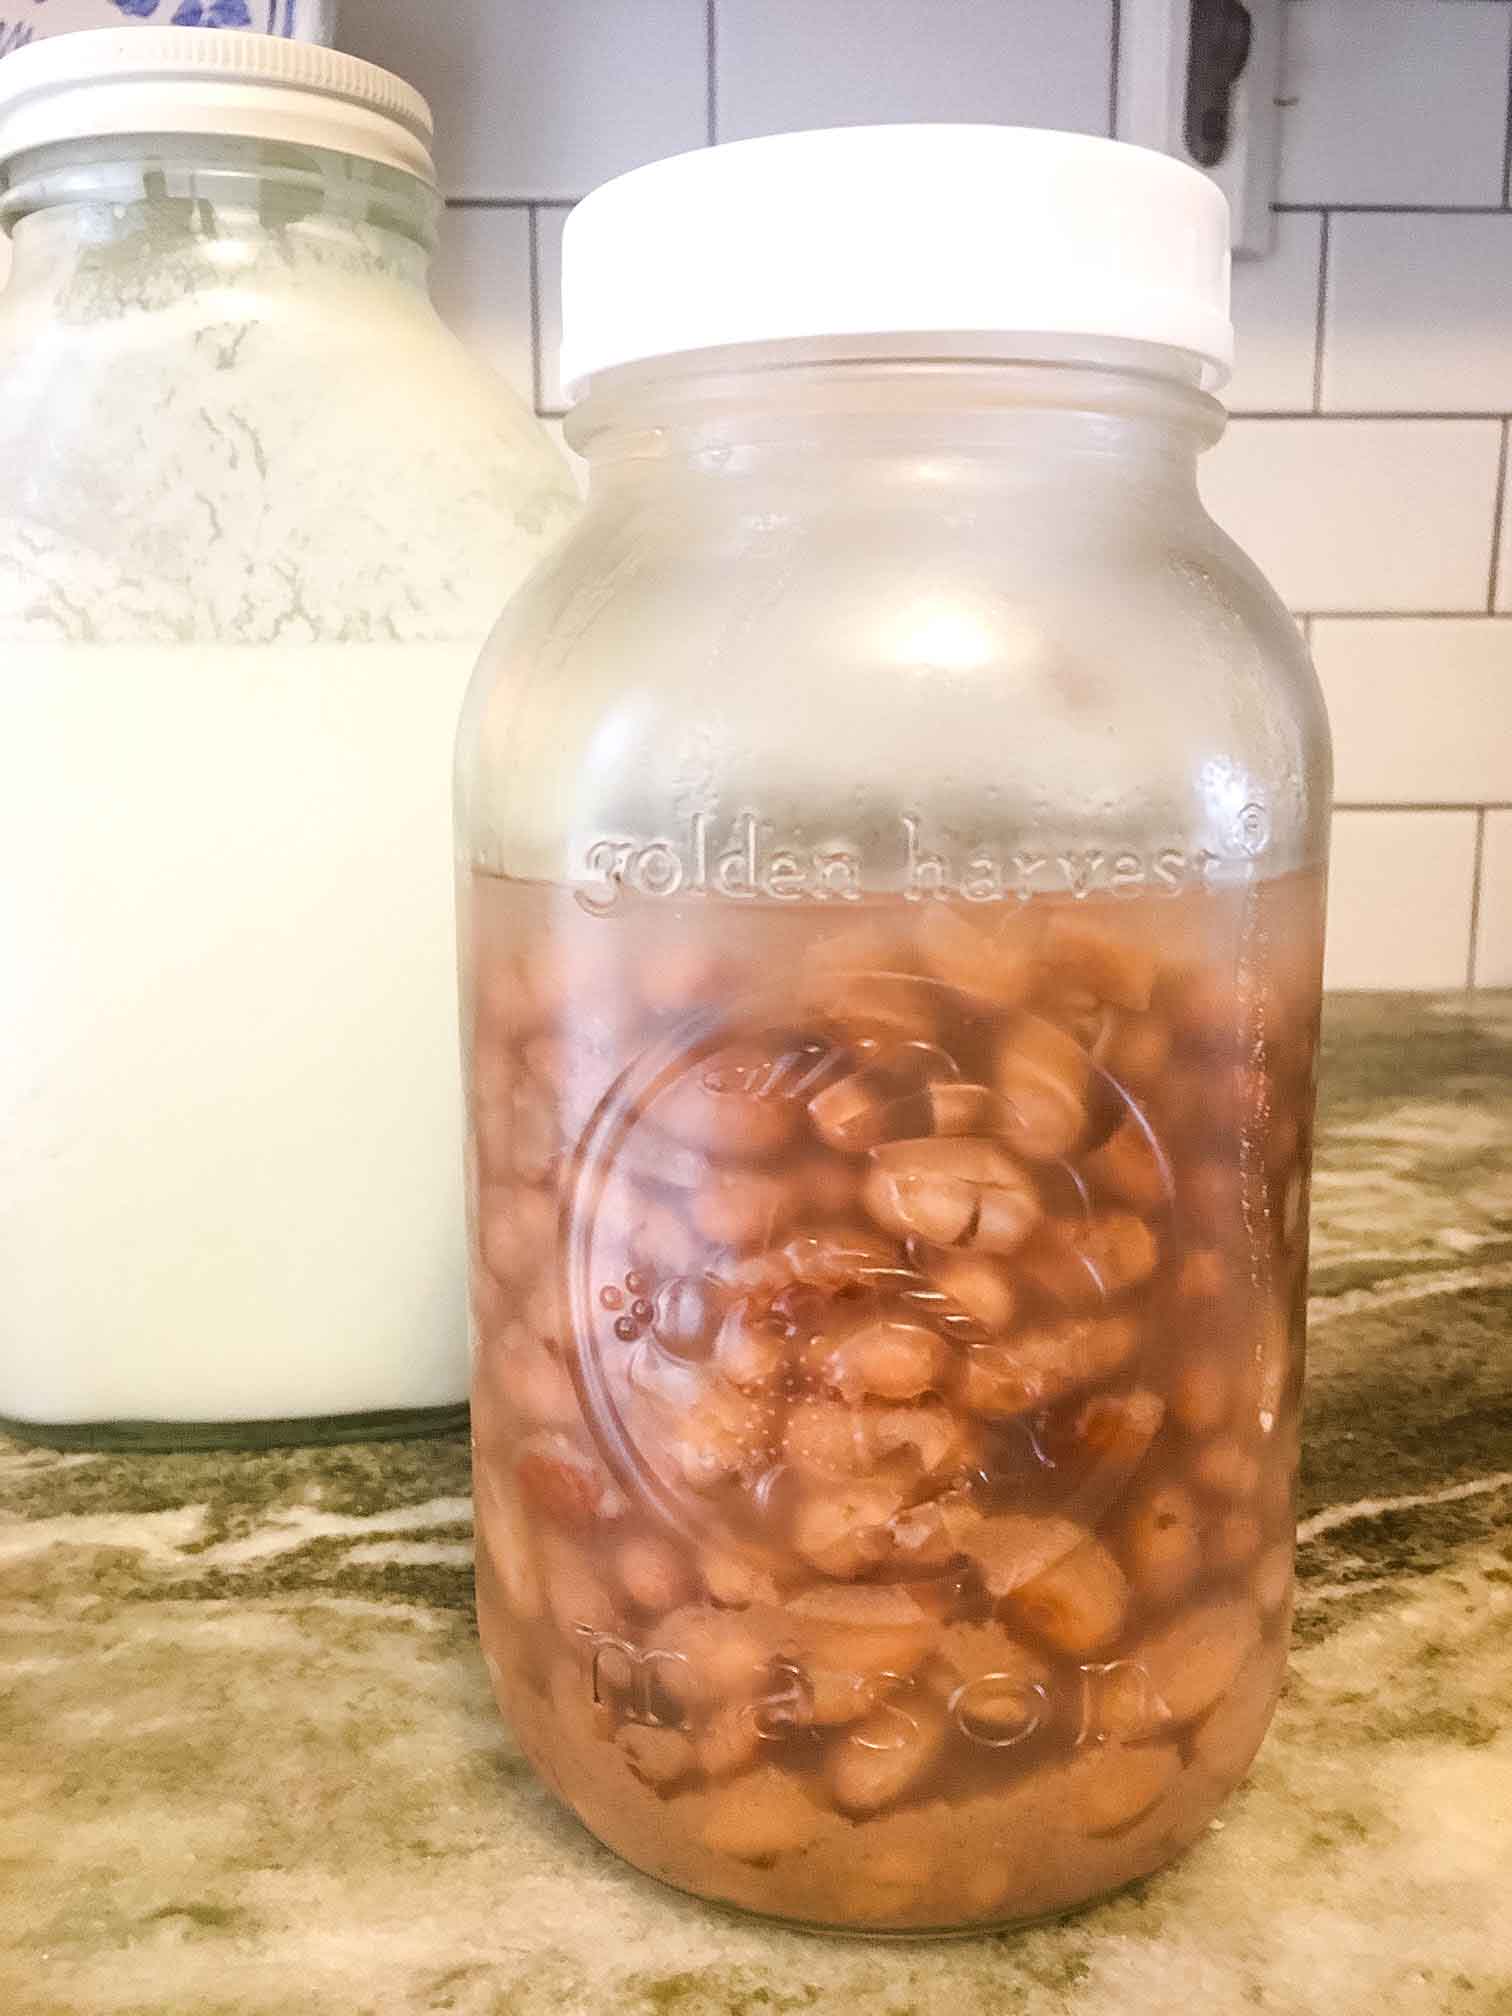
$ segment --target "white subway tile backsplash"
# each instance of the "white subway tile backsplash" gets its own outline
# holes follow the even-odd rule
[[[439,168],[446,193],[472,197],[576,197],[610,176],[662,156],[702,145],[707,137],[707,15],[704,0],[456,0],[442,9],[420,0],[360,0],[342,13],[343,46],[403,74],[430,98],[437,116]]]
[[[1512,986],[1512,809],[1512,713],[1512,507],[1496,512],[1505,413],[1512,409],[1512,216],[1503,197],[1512,23],[1510,0],[1291,0],[1280,197],[1285,204],[1272,256],[1235,265],[1238,366],[1227,396],[1240,417],[1203,468],[1207,502],[1309,626],[1335,729],[1338,789],[1328,975],[1333,986],[1457,988],[1473,960],[1477,984]],[[1107,130],[1115,0],[450,0],[353,0],[344,17],[350,47],[410,76],[434,99],[446,191],[475,201],[446,215],[436,266],[437,301],[459,332],[551,416],[559,411],[560,233],[571,201],[616,171],[705,142],[712,108],[719,138],[870,120],[979,119]],[[1471,946],[1478,840],[1481,894]]]
[[[1454,412],[1502,411],[1512,406],[1512,215],[1343,214],[1332,219],[1322,404],[1337,409]]]
[[[1325,984],[1338,989],[1444,990],[1461,987],[1466,981],[1478,815],[1472,812],[1342,811],[1334,816]]]
[[[1512,620],[1481,619],[1315,620],[1311,646],[1335,733],[1335,796],[1340,802],[1468,804],[1512,800]]]
[[[813,127],[892,121],[949,120],[1026,124],[1108,132],[1112,0],[882,0],[716,0],[716,106],[720,140]]]
[[[536,220],[540,358],[539,378],[541,411],[549,413],[562,410],[566,403],[560,382],[561,314],[561,265],[562,235],[568,213],[567,208],[543,207],[536,211]]]
[[[1233,309],[1236,332],[1237,369],[1223,397],[1234,412],[1309,411],[1313,400],[1323,221],[1315,214],[1285,214],[1278,217],[1274,250],[1263,258],[1235,260],[1233,271]]]
[[[1293,0],[1287,11],[1287,77],[1283,89],[1280,197],[1287,203],[1414,205],[1498,204],[1502,202],[1511,6],[1479,0]]]
[[[1478,932],[1474,984],[1481,987],[1512,988],[1512,811],[1500,810],[1485,814]]]
[[[1291,608],[1313,612],[1483,611],[1489,581],[1491,516],[1500,450],[1500,424],[1494,421],[1420,420],[1237,420],[1203,465],[1203,492],[1210,511],[1259,565]]]
[[[438,309],[457,334],[505,376],[529,405],[534,403],[529,216],[524,209],[449,209],[443,214],[431,285]]]

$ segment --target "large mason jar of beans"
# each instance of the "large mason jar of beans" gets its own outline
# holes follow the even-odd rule
[[[587,514],[505,616],[472,690],[460,747],[460,872],[473,1242],[474,1424],[481,1638],[501,1708],[539,1775],[603,1842],[643,1870],[704,1897],[810,1926],[897,1933],[992,1926],[1063,1911],[1157,1869],[1199,1838],[1243,1777],[1272,1717],[1288,1646],[1329,763],[1325,720],[1302,641],[1268,585],[1201,508],[1196,457],[1219,435],[1229,353],[1227,209],[1206,179],[1168,158],[1099,139],[1004,128],[907,127],[801,134],[722,147],[639,170],[589,197],[566,228],[564,373],[592,483]],[[1234,1826],[1205,1852],[1242,1854]]]

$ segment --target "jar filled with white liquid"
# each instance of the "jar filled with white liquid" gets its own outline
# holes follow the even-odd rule
[[[262,36],[137,28],[39,42],[0,65],[0,186],[15,268],[0,307],[0,948],[8,996],[0,1047],[0,1423],[53,1445],[191,1446],[421,1432],[463,1417],[467,1364],[454,999],[449,791],[455,715],[477,650],[510,590],[575,508],[571,480],[530,415],[444,328],[426,291],[438,207],[426,104],[400,80],[351,57]]]

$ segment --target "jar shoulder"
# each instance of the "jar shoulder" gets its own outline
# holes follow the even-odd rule
[[[98,641],[264,641],[279,631],[308,640],[481,638],[540,549],[574,517],[578,500],[561,457],[511,388],[471,356],[424,301],[352,321],[276,294],[233,302],[196,302],[101,322],[31,323],[23,312],[0,317],[0,635],[57,630],[51,612],[87,602]]]
[[[708,512],[600,503],[525,588],[495,633],[473,687],[461,748],[465,816],[508,855],[564,819],[586,829],[658,830],[692,791],[784,824],[917,813],[965,827],[1064,827],[1081,835],[1205,827],[1258,804],[1295,865],[1319,856],[1331,780],[1326,718],[1302,634],[1256,569],[1194,502],[1154,514],[1036,512],[1029,499],[988,510],[946,497],[848,510]]]

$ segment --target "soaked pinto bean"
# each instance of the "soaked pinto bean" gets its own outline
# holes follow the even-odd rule
[[[788,1412],[783,1442],[783,1458],[800,1475],[824,1482],[865,1475],[875,1469],[879,1456],[875,1435],[875,1411],[828,1399],[805,1399],[794,1404]]]
[[[1123,1121],[1102,1145],[1088,1153],[1081,1166],[1096,1189],[1140,1212],[1149,1213],[1165,1207],[1172,1191],[1168,1165],[1146,1125],[1131,1117]]]
[[[1072,1416],[1047,1432],[1046,1442],[1058,1462],[1080,1471],[1091,1470],[1102,1490],[1116,1483],[1121,1488],[1143,1461],[1159,1431],[1165,1412],[1165,1400],[1149,1390],[1138,1389],[1128,1392],[1100,1394],[1086,1401]]]
[[[987,997],[1000,1009],[1020,1007],[1030,994],[1038,971],[1038,950],[1041,932],[1039,919],[1005,918],[992,931],[977,927],[941,903],[927,906],[921,915],[915,941],[922,969],[959,992]]]
[[[744,1861],[760,1863],[807,1847],[826,1828],[826,1812],[799,1781],[775,1765],[766,1764],[731,1780],[716,1800],[702,1829],[702,1841],[709,1850]]]
[[[912,1482],[936,1483],[957,1478],[980,1459],[979,1443],[970,1426],[942,1402],[927,1400],[913,1405],[881,1405],[876,1410],[872,1432],[873,1444],[881,1460],[891,1459],[905,1470]]]
[[[553,1194],[526,1186],[500,1186],[483,1191],[479,1201],[479,1244],[483,1263],[496,1280],[528,1282],[549,1254],[557,1236],[557,1203]]]
[[[1221,1253],[1213,1249],[1200,1248],[1189,1251],[1183,1258],[1177,1278],[1177,1294],[1182,1300],[1195,1303],[1215,1301],[1222,1296],[1229,1285],[1229,1271]]]
[[[861,1676],[871,1681],[882,1675],[909,1676],[920,1666],[938,1634],[939,1622],[909,1589],[896,1585],[841,1584],[817,1586],[791,1597],[771,1623],[776,1648],[792,1654],[809,1672]]]
[[[846,1041],[874,1042],[901,1041],[933,1042],[939,1034],[940,1003],[937,988],[910,972],[878,970],[859,972],[832,972],[814,976],[805,984],[803,1006],[837,1029]]]
[[[1059,979],[1084,987],[1099,999],[1136,1014],[1149,1008],[1158,969],[1157,957],[1151,948],[1074,912],[1062,910],[1051,916],[1045,936],[1044,954],[1047,965]]]
[[[580,1418],[578,1397],[570,1375],[559,1359],[540,1340],[517,1328],[495,1344],[503,1388],[522,1419],[541,1427],[563,1429],[577,1424]]]
[[[693,1578],[691,1566],[683,1552],[666,1541],[650,1536],[638,1536],[622,1542],[616,1554],[616,1566],[619,1579],[630,1601],[646,1611],[664,1613],[685,1601],[692,1592]]]
[[[626,1723],[616,1731],[613,1740],[637,1777],[660,1790],[674,1785],[690,1775],[698,1762],[693,1741],[685,1733],[670,1728]]]
[[[1204,1444],[1195,1457],[1192,1467],[1193,1479],[1200,1489],[1224,1498],[1243,1500],[1254,1496],[1261,1481],[1262,1467],[1257,1456],[1232,1435],[1225,1435]]]
[[[684,1708],[712,1710],[728,1702],[745,1702],[753,1698],[761,1687],[769,1653],[764,1635],[747,1612],[717,1610],[694,1604],[681,1607],[661,1618],[651,1639],[657,1654],[656,1677],[669,1696]]]
[[[707,1544],[699,1552],[699,1571],[708,1594],[718,1604],[729,1607],[748,1607],[754,1604],[774,1604],[779,1601],[786,1564],[776,1555]]]
[[[501,1481],[489,1474],[480,1478],[479,1495],[482,1504],[479,1525],[479,1552],[485,1555],[508,1607],[519,1623],[529,1625],[541,1618],[545,1605],[540,1574],[536,1566],[532,1527],[516,1494],[505,1489]]]
[[[1026,1740],[1044,1719],[1052,1670],[1046,1658],[993,1623],[950,1624],[940,1636],[925,1682],[960,1730],[989,1747],[1006,1747],[1011,1740]]]
[[[953,1060],[937,1046],[923,1042],[904,1042],[848,1053],[858,1061],[844,1074],[833,1078],[810,1098],[807,1111],[814,1131],[825,1145],[840,1154],[854,1154],[922,1131],[930,1125],[931,1095],[937,1084],[947,1084],[959,1075]]]
[[[828,1576],[852,1577],[883,1562],[893,1550],[892,1522],[902,1508],[903,1491],[885,1482],[874,1480],[856,1480],[804,1496],[793,1518],[792,1543],[802,1559]]]
[[[1171,1033],[1168,1023],[1157,1013],[1136,1015],[1116,1014],[1108,1019],[1097,1040],[1094,1055],[1115,1082],[1133,1093],[1142,1094],[1157,1088],[1171,1048]]]
[[[567,1531],[588,1532],[603,1522],[619,1519],[625,1511],[625,1501],[602,1464],[566,1434],[542,1433],[530,1436],[522,1445],[514,1467],[522,1500]]]
[[[1063,1556],[1008,1590],[1004,1599],[1007,1612],[1022,1627],[1056,1651],[1080,1657],[1098,1651],[1112,1642],[1122,1627],[1128,1607],[1128,1583],[1112,1554],[1089,1532]]]
[[[775,1303],[789,1288],[804,1286],[830,1294],[863,1287],[881,1277],[896,1274],[903,1261],[903,1249],[898,1243],[883,1237],[873,1227],[848,1224],[794,1236],[781,1246],[741,1261],[728,1270],[729,1286],[744,1293],[765,1294]]]
[[[763,1747],[759,1723],[751,1704],[742,1702],[715,1709],[692,1743],[693,1754],[699,1769],[711,1780],[721,1779],[743,1770],[756,1761]]]
[[[744,1395],[722,1378],[702,1381],[699,1396],[667,1430],[666,1448],[689,1485],[704,1490],[736,1476],[760,1460],[780,1432],[780,1412],[774,1403],[762,1396]]]
[[[943,1339],[927,1326],[897,1317],[886,1317],[863,1324],[834,1340],[821,1339],[823,1381],[850,1400],[865,1395],[896,1401],[914,1400],[940,1385],[946,1372],[949,1354]]]
[[[1112,1833],[1136,1821],[1172,1789],[1182,1769],[1180,1754],[1173,1745],[1152,1743],[1130,1746],[1113,1741],[1083,1749],[1063,1768],[1063,1788],[1071,1823],[1092,1837]]]
[[[894,1556],[900,1566],[926,1571],[942,1568],[959,1559],[967,1551],[971,1534],[982,1524],[985,1516],[963,1493],[955,1492],[900,1510],[891,1523]]]
[[[692,1216],[695,1230],[713,1245],[749,1249],[769,1245],[791,1217],[797,1202],[791,1181],[782,1175],[761,1170],[710,1172],[709,1180],[694,1194]]]
[[[1065,1219],[1044,1219],[1021,1260],[1022,1274],[1044,1295],[1073,1310],[1095,1310],[1148,1280],[1159,1262],[1159,1244],[1148,1222],[1128,1212],[1109,1212],[1085,1222]]]
[[[901,1141],[873,1151],[872,1166],[863,1186],[863,1201],[876,1222],[901,1239],[916,1238],[936,1247],[965,1246],[996,1253],[1010,1253],[1020,1246],[1038,1219],[1041,1208],[1033,1185],[1015,1159],[997,1142],[963,1137]]]
[[[1124,1521],[1121,1555],[1139,1593],[1160,1606],[1175,1602],[1193,1586],[1201,1570],[1203,1558],[1202,1538],[1203,1524],[1195,1499],[1179,1484],[1166,1483],[1144,1493],[1131,1504]]]
[[[653,1105],[652,1119],[677,1141],[721,1160],[763,1159],[787,1145],[798,1127],[800,1108],[785,1095],[784,1056],[768,1046],[738,1043],[710,1054],[695,1071],[682,1077]]]
[[[989,1333],[1003,1333],[1011,1327],[1019,1303],[1015,1272],[1007,1261],[987,1254],[961,1254],[934,1252],[926,1260],[929,1276],[947,1298]]]
[[[1196,1606],[1154,1636],[1138,1643],[1129,1651],[1126,1672],[1104,1693],[1110,1724],[1131,1738],[1190,1723],[1211,1710],[1228,1692],[1259,1643],[1259,1619],[1249,1602],[1236,1599]]]
[[[1221,1573],[1237,1573],[1246,1567],[1260,1553],[1263,1543],[1263,1530],[1259,1521],[1251,1512],[1230,1509],[1215,1524],[1210,1549],[1214,1564]]]
[[[919,1787],[933,1767],[945,1746],[948,1724],[942,1710],[914,1691],[886,1702],[835,1740],[826,1760],[826,1782],[837,1807],[849,1814],[872,1813],[892,1804]]]
[[[1007,1137],[1016,1151],[1032,1160],[1061,1157],[1072,1151],[1086,1127],[1091,1061],[1086,1049],[1075,1037],[1045,1018],[1025,1014],[1016,1022],[997,1052],[994,1083],[1013,1111],[1013,1123]]]
[[[741,1306],[727,1314],[713,1349],[713,1362],[722,1376],[740,1391],[750,1394],[772,1393],[784,1385],[791,1363],[791,1347],[781,1330],[753,1315],[750,1310]]]
[[[546,1530],[539,1536],[542,1576],[547,1605],[560,1633],[575,1647],[580,1644],[584,1633],[612,1631],[620,1621],[615,1601],[590,1554],[555,1531]],[[522,1490],[522,1502],[528,1502]]]
[[[961,1402],[973,1412],[994,1419],[1012,1418],[1053,1405],[1080,1389],[1117,1374],[1133,1357],[1139,1334],[1132,1317],[1114,1316],[1101,1319],[1073,1319],[1050,1328],[1019,1332],[1006,1339],[968,1347],[958,1379]]]
[[[1212,1435],[1228,1418],[1232,1401],[1233,1382],[1229,1365],[1223,1353],[1212,1347],[1195,1347],[1174,1369],[1171,1376],[1170,1400],[1172,1416],[1190,1434],[1203,1437]]]

